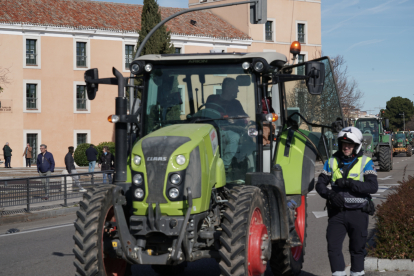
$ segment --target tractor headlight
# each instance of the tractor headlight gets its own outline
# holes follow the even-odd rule
[[[180,175],[178,174],[172,174],[170,178],[171,183],[177,185],[181,183],[181,179],[182,180]]]
[[[132,74],[137,74],[139,72],[140,68],[139,64],[135,63],[134,63],[132,64],[131,65],[130,70]]]
[[[139,188],[135,190],[134,194],[136,198],[141,199],[144,197],[144,193],[143,189]]]
[[[255,63],[254,66],[254,70],[258,72],[262,72],[264,68],[264,66],[263,62],[259,61]]]
[[[134,164],[139,165],[141,164],[141,157],[137,155],[135,155],[133,160],[134,162]]]
[[[133,183],[136,185],[141,185],[143,181],[143,178],[141,174],[137,174],[135,175],[134,175],[133,179]]]
[[[169,190],[169,197],[173,199],[176,199],[179,195],[179,190],[177,188],[173,188]]]
[[[242,66],[243,70],[248,70],[250,67],[250,63],[248,62],[243,62]]]
[[[186,161],[186,160],[185,156],[181,155],[178,155],[176,158],[176,160],[177,164],[182,165],[184,165]]]
[[[145,71],[149,73],[150,72],[151,72],[153,68],[152,64],[149,63],[145,65]]]

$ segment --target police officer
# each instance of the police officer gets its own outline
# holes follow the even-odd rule
[[[349,249],[351,256],[351,276],[364,275],[364,250],[367,237],[368,223],[368,215],[373,213],[375,208],[370,195],[377,192],[378,188],[377,175],[376,170],[371,158],[363,155],[362,146],[363,137],[361,131],[354,127],[347,127],[338,133],[338,151],[324,164],[324,168],[318,179],[316,189],[320,196],[327,199],[328,218],[329,217],[326,237],[328,245],[328,253],[331,269],[333,276],[346,275],[344,258],[342,252],[342,245],[347,233],[350,239]],[[326,188],[331,183],[331,189]]]

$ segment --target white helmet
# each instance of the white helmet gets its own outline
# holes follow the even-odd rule
[[[354,127],[346,127],[339,132],[338,137],[338,143],[340,150],[342,146],[342,143],[352,143],[357,144],[354,149],[355,154],[358,154],[362,147],[363,136],[361,132],[358,128]]]

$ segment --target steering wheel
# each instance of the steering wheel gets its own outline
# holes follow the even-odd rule
[[[208,105],[212,105],[219,108],[220,109],[221,109],[222,112],[220,113],[226,113],[226,111],[223,107],[218,104],[214,103],[206,103],[202,105],[197,109],[199,110],[203,107],[214,109],[215,108],[208,107]],[[219,110],[217,111],[221,112]]]

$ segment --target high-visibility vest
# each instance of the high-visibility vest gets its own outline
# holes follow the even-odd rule
[[[345,202],[345,207],[353,209],[357,208],[361,208],[367,203],[369,199],[369,195],[365,196],[357,195],[348,189],[341,189],[335,184],[335,180],[343,178],[341,170],[339,167],[338,162],[335,158],[330,158],[328,164],[332,174],[331,183],[332,189],[337,192],[343,195]],[[356,164],[352,167],[348,174],[347,179],[352,179],[358,181],[364,182],[364,177],[363,173],[366,165],[372,159],[364,155],[357,158]]]

